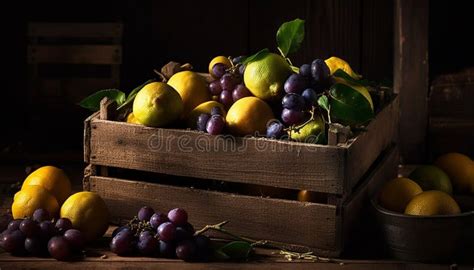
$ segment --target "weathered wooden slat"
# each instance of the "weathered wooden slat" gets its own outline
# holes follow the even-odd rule
[[[34,64],[41,63],[59,63],[82,64],[120,64],[121,62],[122,49],[120,45],[30,45],[28,48],[28,63]]]
[[[347,150],[346,163],[347,161],[346,169],[345,190],[349,195],[351,190],[359,180],[383,150],[396,140],[398,131],[399,121],[399,99],[397,95],[376,117],[376,120],[370,122],[367,127],[367,131],[362,132],[348,145]]]
[[[113,217],[118,218],[129,219],[142,205],[148,205],[159,211],[167,211],[176,207],[183,207],[191,214],[189,218],[191,223],[198,227],[208,224],[214,224],[226,220],[231,221],[226,227],[230,230],[255,239],[269,239],[288,243],[306,245],[321,249],[320,252],[336,251],[338,246],[335,240],[337,215],[335,206],[276,199],[264,198],[179,187],[136,181],[130,181],[107,177],[91,176],[89,180],[91,190],[98,193],[106,201]]]
[[[80,37],[96,37],[100,38],[107,37],[111,37],[118,38],[122,36],[123,28],[122,23],[30,23],[28,26],[28,36],[36,38],[41,37],[57,37],[66,38],[71,37],[75,38]]]

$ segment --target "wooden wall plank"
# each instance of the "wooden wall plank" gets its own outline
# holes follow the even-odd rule
[[[70,37],[74,38],[83,37],[94,37],[99,38],[108,37],[121,38],[122,36],[123,27],[121,23],[30,23],[28,26],[28,36],[37,38],[40,37],[55,37],[66,38]]]
[[[30,45],[28,48],[28,63],[32,64],[45,63],[59,63],[82,64],[121,64],[121,45]]]
[[[418,163],[423,162],[426,152],[426,147],[425,143],[427,128],[428,110],[427,106],[428,88],[428,12],[429,0],[423,0],[416,1],[406,0],[396,0],[395,13],[395,26],[394,87],[395,91],[400,94],[400,134],[401,152],[404,162],[411,163]]]

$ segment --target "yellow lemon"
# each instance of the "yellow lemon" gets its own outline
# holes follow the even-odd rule
[[[210,92],[209,92],[207,84],[204,78],[198,74],[194,72],[190,71],[182,71],[173,75],[168,81],[168,85],[172,86],[179,94],[183,102],[183,109],[182,118],[186,119],[191,111],[197,106],[203,102],[211,100]]]
[[[152,82],[143,87],[136,96],[133,103],[133,115],[138,122],[146,126],[157,127],[162,127],[171,123],[179,118],[183,111],[183,103],[178,92],[167,84],[160,82]]]
[[[141,124],[136,118],[133,113],[134,112],[132,112],[128,114],[126,120],[127,123],[137,124]]]
[[[407,205],[412,199],[414,197],[422,192],[421,187],[417,183],[410,179],[406,178],[395,178],[385,183],[381,190],[379,194],[379,204],[383,207],[389,210],[397,212],[402,213],[404,212]]]
[[[30,174],[25,180],[22,185],[22,189],[27,186],[33,185],[37,185],[41,186],[50,192],[54,196],[56,197],[58,203],[61,205],[71,193],[71,183],[64,171],[56,167],[52,166],[43,166]]]
[[[224,108],[223,104],[220,103],[216,101],[208,101],[199,105],[193,109],[189,115],[187,123],[187,126],[192,129],[196,129],[197,120],[200,114],[205,113],[210,114],[213,107],[219,107],[223,113],[223,117],[225,118],[226,114],[225,108]]]
[[[256,97],[246,97],[236,101],[229,109],[227,113],[226,120],[227,126],[231,134],[243,136],[246,135],[265,135],[267,123],[274,118],[273,112],[268,104],[264,101]]]
[[[79,192],[72,195],[65,201],[60,210],[60,217],[70,219],[73,225],[73,227],[81,231],[86,237],[87,241],[92,241],[102,236],[106,231],[108,227],[109,217],[109,211],[104,201],[98,194],[92,192],[84,191],[83,192]]]
[[[36,209],[41,208],[47,210],[51,217],[57,216],[59,208],[59,204],[55,197],[47,190],[41,186],[35,185],[24,186],[24,187],[14,195],[14,199],[12,205],[12,214],[14,219],[18,219],[26,217],[31,217]]]
[[[359,79],[362,77],[361,76],[354,72],[348,63],[344,60],[340,58],[333,56],[325,60],[325,64],[326,63],[330,70],[330,75],[332,75],[339,69],[341,69],[354,79]]]
[[[214,78],[216,78],[215,74],[214,74],[212,69],[215,64],[220,63],[224,64],[227,68],[233,67],[232,66],[231,62],[228,58],[224,56],[217,56],[213,58],[209,64],[208,69],[209,74]]]
[[[244,82],[246,86],[253,95],[264,100],[271,100],[280,96],[283,92],[283,87],[286,79],[291,75],[292,71],[289,65],[284,58],[276,54],[270,53],[256,60],[247,64],[244,74]]]
[[[412,215],[428,216],[435,215],[447,215],[458,214],[461,212],[459,206],[455,200],[451,196],[444,192],[436,190],[429,190],[421,193],[415,196],[407,205],[405,210],[405,214]]]
[[[469,193],[474,194],[474,163],[468,156],[458,153],[449,153],[439,157],[434,164],[438,167],[442,169],[449,177],[451,181],[455,191],[462,193]]]

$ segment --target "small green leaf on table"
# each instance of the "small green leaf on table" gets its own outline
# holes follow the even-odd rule
[[[92,111],[98,111],[100,108],[100,101],[105,97],[107,97],[113,100],[115,100],[118,105],[122,105],[125,101],[126,95],[121,91],[117,89],[104,89],[106,90],[101,90],[87,97],[80,102],[79,105],[84,108],[88,109]]]
[[[216,251],[217,255],[221,255],[221,257],[225,258],[224,253],[228,258],[233,259],[244,259],[248,258],[249,255],[253,248],[252,247],[250,243],[243,241],[235,241],[228,243],[217,250]]]
[[[277,44],[278,48],[283,56],[286,57],[290,54],[296,52],[300,47],[303,41],[305,32],[304,27],[304,20],[299,19],[295,19],[295,20],[283,23],[278,30],[276,36]]]

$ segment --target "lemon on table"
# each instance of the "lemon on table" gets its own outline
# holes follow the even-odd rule
[[[428,216],[435,215],[447,215],[458,214],[461,212],[459,206],[455,200],[451,196],[444,192],[436,190],[429,190],[421,193],[415,196],[408,204],[405,210],[405,214],[412,215]]]
[[[73,194],[65,201],[60,210],[60,217],[70,219],[73,225],[73,227],[85,234],[87,241],[92,241],[102,236],[106,231],[108,227],[109,217],[109,211],[103,199],[97,194],[93,192],[84,191]]]
[[[244,76],[244,82],[246,86],[253,95],[264,100],[271,100],[276,98],[282,94],[285,81],[291,75],[292,71],[290,66],[282,56],[272,53],[268,53],[252,62],[248,63],[245,69]]]
[[[325,124],[321,117],[316,115],[315,119],[314,119],[307,123],[307,124],[297,131],[292,131],[290,136],[293,140],[301,142],[310,143],[316,143],[320,142],[321,139],[320,134],[325,131]]]
[[[417,182],[424,191],[433,190],[437,190],[445,192],[452,195],[452,187],[451,182],[447,174],[443,171],[437,167],[432,165],[423,165],[416,168],[408,177],[416,182]]]
[[[143,87],[136,96],[133,103],[133,114],[137,121],[145,126],[158,127],[166,126],[179,118],[183,111],[183,103],[180,96],[177,91],[167,84],[160,82],[152,82]]]
[[[460,193],[469,193],[474,194],[474,163],[468,156],[458,153],[449,153],[441,156],[434,162],[435,165],[443,170],[448,175],[451,180],[454,190]]]
[[[192,129],[196,129],[197,125],[197,120],[200,114],[204,113],[211,114],[211,110],[215,107],[219,107],[224,115],[222,115],[225,119],[226,113],[224,106],[224,105],[216,101],[208,101],[199,105],[192,110],[188,117],[187,126],[188,127]]]
[[[175,74],[171,77],[167,83],[176,90],[179,94],[183,102],[183,109],[182,118],[186,119],[191,111],[197,106],[203,102],[211,100],[210,92],[209,92],[207,84],[204,78],[200,75],[194,72],[190,71],[182,71]]]
[[[26,185],[19,191],[14,195],[14,199],[12,205],[12,214],[14,219],[18,219],[26,217],[31,217],[36,209],[41,208],[47,210],[51,217],[57,216],[59,209],[59,205],[57,199],[47,190],[41,186],[37,185]]]
[[[384,184],[379,194],[379,204],[383,207],[389,210],[397,212],[402,213],[404,212],[407,205],[414,197],[422,192],[421,187],[417,183],[410,179],[406,178],[400,177],[391,180]]]
[[[228,110],[226,118],[226,124],[231,134],[243,136],[246,135],[265,135],[267,123],[274,118],[273,112],[268,104],[264,101],[256,97],[244,97],[244,98],[237,100]]]
[[[330,70],[330,75],[332,75],[339,69],[343,70],[346,73],[350,76],[355,79],[359,79],[362,77],[361,76],[354,72],[348,63],[344,60],[340,58],[333,56],[325,60],[325,62],[329,68]]]
[[[33,185],[37,185],[41,186],[50,192],[54,196],[55,196],[60,206],[71,193],[71,183],[64,171],[56,167],[52,166],[43,166],[30,174],[25,180],[22,185],[22,189],[27,186]]]
[[[214,78],[215,78],[219,77],[215,75],[213,71],[213,69],[214,65],[220,63],[222,64],[227,68],[233,67],[232,66],[231,62],[227,57],[223,56],[215,56],[210,62],[208,67],[208,71],[210,75]]]

